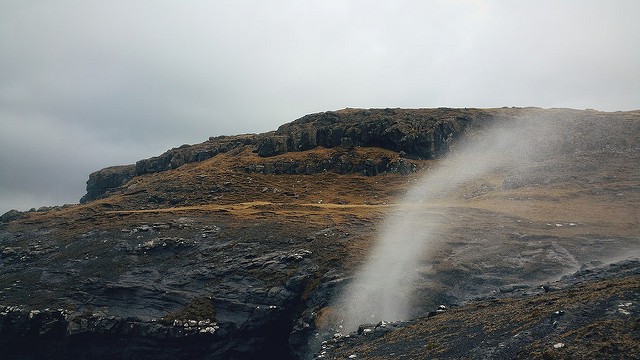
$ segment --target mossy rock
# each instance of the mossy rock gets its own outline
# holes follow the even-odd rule
[[[198,321],[205,320],[216,321],[216,312],[213,303],[209,297],[196,297],[189,302],[184,308],[176,312],[171,313],[161,319],[162,322],[171,323],[175,320],[194,320]]]

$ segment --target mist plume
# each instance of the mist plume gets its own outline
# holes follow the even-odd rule
[[[563,141],[557,130],[557,120],[550,118],[523,117],[499,120],[486,129],[473,129],[473,135],[466,141],[452,145],[449,155],[436,166],[425,170],[423,175],[400,203],[387,217],[380,231],[379,238],[368,259],[359,270],[355,277],[338,298],[335,305],[342,319],[342,329],[346,332],[356,330],[359,324],[377,322],[381,320],[390,321],[406,320],[412,317],[412,287],[418,279],[420,264],[439,243],[436,233],[444,216],[433,207],[451,200],[453,193],[467,182],[498,168],[508,166],[510,171],[525,171],[529,160],[543,156],[557,147]]]

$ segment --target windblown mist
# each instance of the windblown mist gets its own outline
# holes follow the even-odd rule
[[[528,118],[504,119],[482,129],[471,129],[472,136],[467,136],[468,141],[451,145],[450,155],[435,167],[424,170],[424,175],[408,193],[400,205],[389,214],[382,228],[378,241],[365,264],[360,268],[354,280],[347,286],[334,305],[342,319],[342,330],[346,332],[355,330],[359,324],[377,322],[381,320],[390,321],[406,320],[416,315],[412,308],[412,289],[419,276],[419,267],[424,265],[424,259],[438,247],[440,240],[437,234],[445,217],[443,212],[454,200],[453,194],[468,182],[502,167],[506,167],[510,173],[517,172],[522,176],[532,176],[527,169],[532,160],[540,160],[550,155],[571,147],[576,140],[567,138],[567,132],[575,125],[565,119],[529,117]],[[596,138],[598,133],[588,137]],[[578,141],[585,143],[585,138]]]

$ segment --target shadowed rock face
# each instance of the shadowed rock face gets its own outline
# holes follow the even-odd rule
[[[415,170],[430,171],[443,161],[430,159],[458,146],[452,139],[483,135],[484,126],[525,115],[568,118],[565,128],[549,134],[560,139],[572,137],[571,147],[551,140],[554,148],[531,160],[522,172],[506,166],[465,184],[441,202],[415,206],[415,214],[442,219],[443,226],[436,235],[440,243],[418,263],[419,280],[410,299],[416,316],[426,315],[444,305],[448,309],[482,300],[515,296],[533,296],[521,321],[549,309],[542,284],[552,293],[560,276],[577,271],[585,283],[609,278],[612,272],[597,270],[633,255],[639,257],[637,207],[640,200],[638,137],[640,112],[602,113],[591,111],[524,109],[436,109],[414,110],[387,109],[383,110],[349,110],[308,115],[267,134],[212,138],[205,143],[173,149],[162,155],[127,166],[104,169],[90,176],[91,194],[83,204],[4,214],[0,219],[0,357],[11,359],[33,358],[240,359],[268,358],[299,359],[321,348],[322,341],[340,331],[331,300],[348,283],[368,255],[386,217],[397,211],[394,206],[420,177]],[[427,359],[441,344],[430,345],[416,333],[408,335]],[[503,349],[476,339],[465,354],[482,354]],[[401,330],[405,324],[374,326],[361,327],[362,338],[389,330]],[[495,327],[508,329],[509,316],[492,317]],[[498,314],[509,313],[508,303],[490,303]],[[544,349],[526,336],[514,343]],[[623,299],[624,310],[637,317],[636,306]],[[588,285],[573,292],[580,298],[595,289]],[[603,288],[614,293],[622,282]],[[353,355],[347,346],[335,354]],[[473,322],[472,313],[458,321]],[[456,343],[454,332],[447,338]]]
[[[109,167],[93,173],[89,175],[86,188],[87,192],[80,200],[80,203],[84,203],[98,198],[110,189],[123,185],[135,177],[137,173],[135,165],[127,165],[123,166],[119,166]]]
[[[304,151],[320,146],[328,148],[343,146],[377,147],[398,152],[403,151],[408,157],[428,159],[441,155],[447,150],[451,140],[456,138],[469,126],[486,116],[482,112],[451,109],[421,110],[387,109],[375,109],[369,110],[348,109],[340,111],[320,113],[308,115],[291,123],[283,125],[272,135],[258,140],[257,151],[260,156],[272,156],[291,151]]]

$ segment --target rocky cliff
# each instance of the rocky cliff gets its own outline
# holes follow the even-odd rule
[[[456,139],[466,127],[489,115],[479,111],[470,111],[443,108],[430,110],[382,109],[365,110],[359,109],[347,109],[339,111],[307,115],[291,123],[283,125],[272,135],[263,137],[258,141],[256,150],[260,156],[271,156],[293,151],[309,150],[319,146],[330,148],[339,146],[344,147],[376,147],[405,153],[408,157],[426,159],[437,157],[446,151],[452,139]]]
[[[394,151],[409,159],[433,159],[445,153],[454,140],[472,125],[480,126],[491,120],[492,116],[489,112],[443,108],[439,109],[369,109],[350,109],[308,115],[284,125],[272,132],[260,134],[230,137],[212,137],[206,142],[192,146],[186,145],[172,149],[159,156],[139,161],[134,165],[111,167],[90,174],[87,184],[87,194],[81,199],[81,203],[97,199],[113,188],[121,186],[136,176],[175,169],[185,164],[204,161],[221,153],[234,152],[238,153],[248,146],[261,157],[267,158],[292,152],[300,152],[317,148],[336,148],[373,147]],[[305,162],[276,161],[244,167],[244,171],[271,174],[310,174],[326,171],[334,171],[342,174],[359,173],[369,176],[390,172],[406,174],[416,171],[416,166],[409,161],[368,158],[354,161],[339,155]]]

